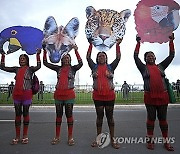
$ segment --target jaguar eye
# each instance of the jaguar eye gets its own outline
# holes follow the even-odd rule
[[[96,21],[93,22],[94,25],[98,25],[98,22]]]

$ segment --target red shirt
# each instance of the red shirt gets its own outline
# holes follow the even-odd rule
[[[17,73],[15,86],[13,92],[13,99],[16,100],[27,100],[32,99],[33,95],[32,96],[32,92],[31,88],[30,90],[24,90],[24,80],[25,74],[28,68],[29,67],[23,67],[19,68],[19,69]]]
[[[169,101],[169,97],[167,91],[165,91],[162,79],[161,74],[157,66],[158,65],[147,65],[148,71],[149,69],[150,79],[150,92],[145,92],[144,95],[144,100],[145,104],[158,105],[163,105],[168,104]]]
[[[107,101],[115,100],[115,94],[114,90],[110,89],[109,81],[107,76],[106,73],[108,71],[106,63],[105,65],[98,65],[97,72],[98,76],[97,74],[97,86],[98,84],[97,88],[98,86],[97,90],[94,90],[93,93],[93,98],[94,100]]]
[[[70,88],[72,89],[68,89],[68,76],[70,68],[70,66],[65,66],[61,68],[60,76],[58,80],[57,88],[54,94],[54,99],[59,100],[64,100],[75,99],[75,94],[74,89]]]

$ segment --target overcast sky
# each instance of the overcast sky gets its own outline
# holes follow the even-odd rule
[[[81,85],[92,84],[92,79],[90,76],[91,72],[86,60],[86,53],[89,45],[85,33],[85,25],[87,20],[85,10],[87,6],[93,6],[96,10],[101,9],[112,9],[120,12],[125,9],[130,9],[132,13],[128,20],[126,24],[126,33],[123,40],[121,44],[121,59],[119,65],[115,71],[115,75],[114,82],[121,84],[126,80],[130,84],[142,84],[143,82],[141,75],[136,66],[134,62],[133,55],[134,50],[136,43],[135,37],[137,33],[135,29],[134,15],[134,11],[139,0],[72,0],[16,0],[1,0],[0,5],[1,6],[0,13],[0,31],[8,27],[20,25],[23,26],[30,26],[38,28],[43,30],[45,21],[48,16],[54,16],[59,27],[61,25],[65,26],[73,17],[77,17],[80,22],[79,33],[75,40],[78,46],[78,50],[83,60],[83,67],[79,71],[79,80]],[[180,79],[180,27],[175,31],[175,46],[176,54],[174,60],[166,70],[166,74],[170,81],[171,82],[176,82],[177,79]],[[143,61],[143,56],[145,52],[151,50],[156,54],[156,63],[158,63],[165,59],[168,55],[169,51],[168,43],[159,44],[157,43],[142,43],[140,51],[140,57]],[[57,81],[56,76],[56,72],[51,70],[42,65],[41,69],[36,73],[40,80],[43,80],[45,84],[55,84]],[[15,53],[6,56],[6,66],[18,66],[18,58],[20,54],[25,52],[20,50]],[[14,79],[15,74],[6,72],[0,70],[0,84],[5,84],[15,80]],[[108,63],[111,63],[115,58],[115,45],[107,52],[108,58]],[[73,49],[70,53],[72,57],[72,65],[77,64],[76,58],[75,57]],[[30,57],[30,65],[36,65],[35,54]],[[95,58],[98,52],[94,46],[92,53],[92,58],[95,62]],[[180,4],[180,0],[175,1]],[[41,58],[42,60],[42,53]]]

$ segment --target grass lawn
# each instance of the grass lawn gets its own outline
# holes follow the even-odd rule
[[[116,99],[115,103],[118,104],[143,104],[143,92],[139,91],[141,92],[130,92],[127,100],[122,98],[122,94],[121,92],[117,92],[116,95]],[[93,104],[93,101],[91,96],[91,92],[86,93],[84,92],[78,92],[80,93],[76,93],[76,104]],[[44,99],[42,101],[38,99],[37,95],[34,95],[33,98],[33,104],[40,105],[49,105],[54,104],[53,93],[45,93],[44,95]],[[5,105],[9,104],[9,105],[13,104],[12,102],[12,98],[10,98],[7,102],[7,93],[1,93],[0,96],[0,105]],[[180,102],[180,99],[177,99],[177,102]]]

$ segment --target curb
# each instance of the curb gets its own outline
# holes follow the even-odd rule
[[[114,109],[145,109],[145,105],[143,104],[141,105],[116,105],[115,104]],[[74,105],[74,110],[78,109],[80,110],[95,109],[95,106],[93,105]],[[48,106],[38,106],[34,105],[29,108],[34,109],[55,109],[55,106],[54,105]],[[3,109],[1,110],[6,109],[14,109],[14,106],[10,105],[12,106],[0,106],[0,110]],[[168,107],[171,108],[179,108],[180,106],[180,104],[169,104]]]

